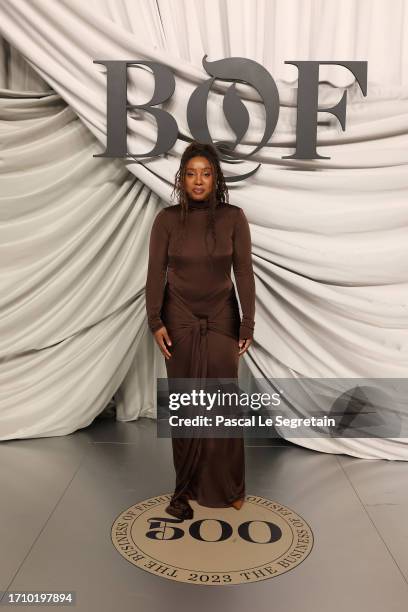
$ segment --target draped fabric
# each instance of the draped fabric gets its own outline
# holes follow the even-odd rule
[[[115,393],[120,421],[155,415],[155,376],[164,375],[162,359],[147,330],[143,299],[149,229],[158,210],[171,202],[171,190],[181,154],[190,135],[185,110],[190,95],[208,76],[201,64],[205,53],[208,61],[237,56],[252,58],[269,70],[277,84],[281,103],[278,125],[268,145],[244,162],[223,165],[227,177],[239,176],[261,164],[254,177],[230,185],[230,201],[243,208],[251,227],[253,264],[256,280],[257,318],[253,345],[243,359],[251,377],[328,377],[406,378],[408,370],[408,172],[408,58],[406,1],[395,1],[391,12],[387,0],[306,1],[302,2],[241,0],[209,2],[100,0],[80,4],[78,0],[0,0],[0,87],[0,272],[2,289],[0,299],[0,439],[64,435],[89,424]],[[167,155],[139,160],[93,158],[104,150],[106,139],[106,68],[92,61],[100,59],[153,60],[169,65],[176,77],[176,91],[166,106],[178,123],[179,138]],[[368,61],[368,96],[363,97],[351,73],[338,65],[320,67],[319,105],[333,107],[347,88],[347,119],[345,132],[331,114],[319,113],[317,153],[331,158],[305,161],[281,158],[293,153],[295,140],[297,68],[283,62],[303,59]],[[405,439],[292,439],[317,450],[369,458],[408,459],[408,445]],[[264,128],[264,109],[253,88],[239,82],[236,88],[250,115],[250,127],[237,150],[245,156],[260,141]],[[148,114],[128,113],[128,150],[134,154],[150,152],[156,140],[156,124]],[[208,122],[214,141],[231,139],[231,131],[222,113],[222,102],[231,83],[216,81],[208,100]],[[128,102],[135,105],[150,99],[154,80],[149,71],[136,68],[128,70]],[[295,408],[308,414],[306,401]]]

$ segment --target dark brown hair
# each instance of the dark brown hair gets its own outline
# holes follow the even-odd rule
[[[180,221],[181,230],[179,233],[179,247],[183,243],[183,239],[186,228],[186,220],[188,213],[188,196],[185,190],[185,179],[187,162],[194,157],[201,156],[206,158],[212,167],[213,175],[213,189],[209,196],[209,211],[205,239],[206,241],[208,254],[211,260],[216,243],[215,220],[215,209],[218,204],[229,204],[229,196],[216,147],[211,144],[207,144],[196,141],[192,141],[185,149],[181,158],[180,166],[175,176],[174,187],[171,196],[176,195],[176,203],[181,206]],[[210,231],[213,238],[213,249],[211,254],[208,249],[207,238]]]

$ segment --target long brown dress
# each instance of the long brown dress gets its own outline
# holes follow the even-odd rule
[[[243,210],[237,205],[218,203],[215,210],[216,248],[213,254],[213,266],[209,261],[205,238],[209,200],[196,201],[189,199],[186,233],[180,241],[180,204],[162,209],[156,216],[151,230],[146,288],[146,308],[149,328],[153,333],[165,324],[172,343],[169,349],[171,356],[166,362],[167,378],[238,378],[238,339],[253,338],[255,307],[255,284],[252,264],[250,228]],[[172,500],[184,498],[196,500],[200,505],[212,507],[228,507],[233,501],[245,497],[245,462],[243,438],[173,438],[172,443],[176,482]],[[234,285],[231,278],[231,265],[233,267],[242,313],[241,321]],[[212,247],[210,231],[206,242]]]

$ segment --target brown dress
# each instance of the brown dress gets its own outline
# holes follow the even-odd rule
[[[255,307],[255,286],[251,254],[251,239],[249,225],[243,210],[235,205],[218,203],[215,212],[216,236],[216,248],[213,252],[213,262],[209,261],[205,238],[209,204],[209,200],[195,201],[189,199],[186,233],[180,241],[180,205],[169,206],[157,214],[151,230],[146,288],[146,306],[149,328],[153,332],[165,325],[172,343],[169,349],[171,356],[166,362],[167,378],[238,378],[238,339],[253,338]],[[234,501],[245,496],[245,462],[243,438],[173,438],[172,443],[176,482],[172,500],[182,497],[196,500],[200,505],[212,507],[227,507]],[[234,285],[231,278],[231,265],[233,267],[242,313],[241,321]],[[213,245],[210,231],[207,240],[210,250]]]

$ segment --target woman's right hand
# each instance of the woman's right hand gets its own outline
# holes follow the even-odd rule
[[[171,357],[171,354],[167,348],[165,341],[171,347],[172,343],[165,326],[163,326],[154,332],[154,337],[162,353],[167,360]]]

